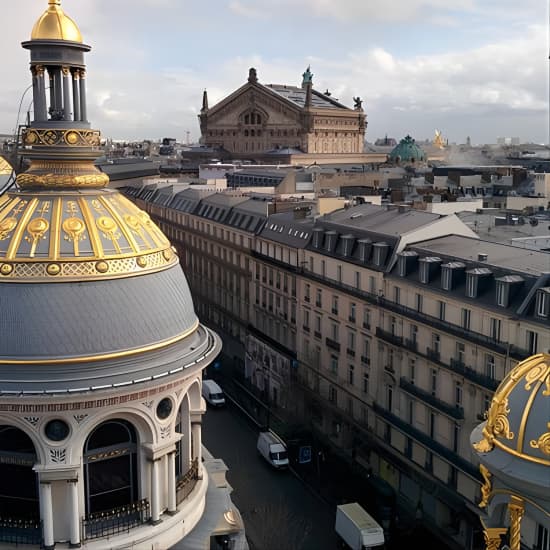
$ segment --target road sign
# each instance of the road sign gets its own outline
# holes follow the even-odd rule
[[[298,459],[299,464],[303,464],[311,462],[312,451],[311,450],[311,446],[302,446],[299,448]]]

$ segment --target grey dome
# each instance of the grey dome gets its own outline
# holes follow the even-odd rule
[[[135,277],[118,279],[77,282],[42,283],[0,283],[0,304],[2,320],[2,333],[0,341],[0,363],[15,360],[22,362],[42,360],[46,362],[64,359],[113,355],[154,346],[177,338],[194,329],[198,323],[187,281],[181,267],[177,264],[168,269]]]

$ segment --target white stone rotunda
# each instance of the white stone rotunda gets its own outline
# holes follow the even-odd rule
[[[28,169],[17,176],[15,187],[0,197],[0,548],[167,549],[181,542],[203,520],[209,505],[207,496],[220,472],[210,477],[201,455],[201,419],[206,407],[201,395],[201,372],[220,354],[221,339],[197,319],[187,282],[173,247],[147,214],[107,185],[109,178],[95,167],[94,161],[101,153],[99,131],[91,129],[87,119],[84,53],[89,51],[76,24],[63,11],[58,0],[49,0],[47,9],[34,26],[30,39],[21,45],[30,51],[34,115],[21,132],[20,154],[31,162]],[[238,512],[228,505],[224,514],[229,528],[237,523]]]

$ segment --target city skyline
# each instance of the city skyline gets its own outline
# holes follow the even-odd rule
[[[366,140],[372,142],[386,135],[399,139],[409,134],[419,140],[433,137],[437,128],[449,142],[464,143],[469,135],[473,144],[495,143],[498,136],[519,137],[522,142],[548,143],[548,85],[547,2],[528,0],[519,5],[508,0],[469,0],[455,3],[438,0],[392,0],[374,5],[352,0],[334,2],[241,0],[196,3],[171,0],[119,0],[115,3],[99,0],[86,3],[63,0],[62,9],[79,24],[85,42],[93,47],[89,60],[89,117],[94,128],[100,129],[105,139],[159,139],[165,136],[194,141],[200,136],[198,118],[203,89],[207,90],[211,107],[246,82],[249,67],[256,67],[260,84],[276,83],[300,86],[303,70],[310,65],[316,90],[328,90],[344,104],[353,107],[353,97],[360,96],[368,118]],[[29,82],[24,49],[14,50],[13,44],[29,39],[28,12],[47,8],[47,0],[29,0],[9,6],[13,24],[3,30],[4,74],[6,85],[0,103],[0,133],[11,133],[17,126],[16,116],[21,101],[19,123],[23,123],[32,98],[30,91],[20,100]]]

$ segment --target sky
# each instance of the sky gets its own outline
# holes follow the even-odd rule
[[[436,129],[451,143],[465,143],[469,135],[473,144],[495,143],[498,137],[519,137],[522,142],[549,143],[549,0],[331,0],[62,0],[62,8],[79,26],[85,43],[93,48],[86,56],[87,70],[88,119],[104,138],[127,140],[173,138],[183,142],[198,140],[200,133],[198,119],[203,90],[207,89],[210,107],[247,82],[249,67],[256,68],[260,84],[300,85],[305,68],[310,65],[315,89],[323,92],[327,89],[344,104],[353,108],[353,97],[361,96],[367,117],[366,140],[372,142],[387,135],[398,140],[409,134],[418,140],[433,139]],[[47,0],[16,0],[4,12],[4,23],[0,39],[3,72],[0,81],[0,133],[12,133],[31,107],[32,91],[24,91],[31,82],[28,51],[21,48],[21,42],[29,39],[34,23],[47,7]]]

